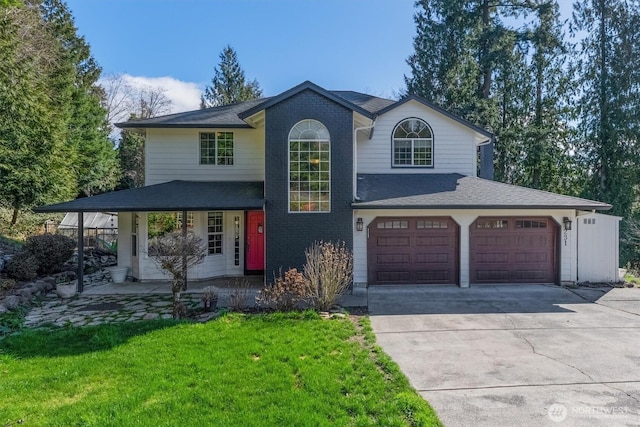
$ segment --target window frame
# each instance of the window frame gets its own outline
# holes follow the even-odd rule
[[[224,212],[220,211],[207,211],[206,233],[207,237],[207,256],[224,255]],[[213,252],[211,245],[212,242],[211,237],[216,236],[218,238],[214,240],[219,242],[219,246],[214,247],[215,250]],[[210,225],[209,221],[217,218],[212,218],[212,214],[219,218],[220,220],[219,224]],[[211,232],[211,227],[215,227],[218,229]]]
[[[391,136],[391,168],[434,168],[435,164],[434,154],[435,150],[435,140],[433,130],[427,121],[421,118],[415,117],[408,117],[403,119],[394,126]],[[425,125],[430,134],[430,138],[404,138],[396,137],[396,133],[403,123],[413,120],[418,121]],[[427,147],[430,151],[430,164],[415,164],[415,159],[416,149],[415,142],[418,141],[428,141],[429,145]],[[410,142],[411,164],[396,164],[396,142]]]
[[[296,123],[289,132],[287,140],[287,182],[288,188],[287,207],[288,213],[331,213],[331,186],[332,182],[331,165],[331,139],[327,126],[315,119],[303,119]],[[318,180],[309,179],[303,182],[300,178],[296,181],[291,179],[294,172],[299,174],[306,173],[310,175],[318,173]],[[292,195],[298,194],[298,198],[302,193],[307,193],[309,198],[306,204],[310,209],[301,209],[305,202],[299,199],[296,201],[292,200]],[[301,134],[296,138],[292,138],[294,130],[302,134],[309,131],[316,133],[316,138],[301,138]],[[309,171],[300,170],[301,157],[309,157],[304,161],[309,163]],[[310,128],[304,130],[300,129],[306,122],[320,125],[316,131]],[[314,163],[311,158],[312,153],[318,153],[318,163]],[[298,171],[292,171],[292,163],[298,163]],[[310,145],[317,142],[318,146],[317,151],[312,150]],[[299,144],[297,150],[293,151],[291,146],[295,143]],[[318,185],[318,190],[311,190],[312,183]],[[306,150],[299,147],[306,143],[310,147]],[[299,210],[291,209],[294,203],[298,204]],[[302,184],[308,184],[307,190],[301,190]],[[297,160],[292,160],[292,153],[297,153]],[[317,195],[317,200],[310,200],[312,194]],[[292,190],[293,184],[298,184],[298,190]],[[326,133],[326,138],[321,138],[319,133]],[[323,202],[322,198],[325,193],[328,200]],[[326,172],[327,180],[320,179]],[[310,208],[317,204],[317,209]],[[326,145],[325,151],[321,145]],[[327,170],[322,170],[325,164]],[[327,189],[322,189],[324,183]],[[315,164],[316,170],[312,170]],[[321,208],[326,205],[326,209]]]
[[[204,166],[235,166],[235,133],[232,131],[212,131],[210,132],[199,132],[198,144],[199,152],[199,165]],[[221,144],[225,143],[229,143],[230,140],[230,146],[221,147]],[[203,152],[207,151],[207,155],[203,157]],[[207,147],[203,147],[203,143],[207,143]],[[207,138],[207,140],[203,142],[203,138]],[[210,153],[213,149],[213,154]],[[212,143],[213,147],[210,146]]]

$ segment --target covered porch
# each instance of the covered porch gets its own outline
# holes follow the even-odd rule
[[[118,191],[37,208],[36,212],[77,212],[79,225],[83,223],[83,215],[87,212],[114,212],[119,213],[117,254],[119,267],[128,268],[127,284],[118,283],[120,293],[128,289],[141,293],[163,287],[152,283],[168,282],[170,278],[156,266],[147,254],[147,242],[158,231],[149,226],[149,218],[159,217],[167,220],[185,235],[191,231],[205,243],[207,251],[203,264],[189,270],[187,277],[199,288],[205,288],[207,280],[230,276],[237,277],[256,275],[263,279],[265,249],[264,244],[264,182],[231,182],[181,181],[177,180],[144,187]],[[84,292],[83,241],[78,238],[78,293]],[[116,291],[116,288],[103,287],[103,292]],[[160,231],[165,232],[174,229],[165,227]]]

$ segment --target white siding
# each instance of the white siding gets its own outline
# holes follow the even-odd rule
[[[151,185],[174,180],[217,181],[264,181],[264,128],[254,129],[148,129],[145,144],[145,185]],[[199,157],[200,150],[199,141],[199,132],[234,131],[234,165],[201,165]]]
[[[224,276],[241,276],[244,271],[244,211],[224,211],[223,216],[223,254],[206,255],[204,261],[188,270],[188,279],[198,280]],[[170,280],[170,276],[161,271],[153,261],[147,255],[148,236],[147,231],[147,213],[140,213],[139,232],[139,245],[140,249],[139,264],[139,273],[137,278],[141,281]],[[194,212],[194,231],[207,245],[207,212]],[[240,266],[235,266],[234,257],[235,253],[234,228],[234,219],[237,215],[240,219]]]
[[[358,136],[357,149],[357,173],[458,173],[468,176],[476,176],[477,148],[475,144],[476,135],[471,129],[415,101],[409,101],[377,118],[372,138],[369,140],[365,132],[360,132]],[[392,135],[394,127],[402,120],[411,117],[416,117],[425,120],[433,130],[433,141],[434,146],[433,157],[434,166],[430,168],[392,168]]]
[[[360,232],[354,230],[354,284],[367,284],[367,227],[377,216],[450,216],[460,225],[460,285],[464,287],[469,286],[469,227],[477,217],[484,216],[551,216],[558,224],[562,224],[563,217],[568,217],[575,221],[575,211],[571,210],[561,211],[533,210],[500,210],[496,209],[480,210],[410,210],[406,209],[390,210],[354,210],[353,225],[358,217],[363,218],[364,226],[364,231]],[[576,267],[577,241],[575,231],[560,232],[560,282],[575,282],[577,273]]]
[[[577,281],[582,282],[618,282],[619,252],[619,225],[620,217],[593,213],[577,216],[575,221],[578,235],[578,272]]]

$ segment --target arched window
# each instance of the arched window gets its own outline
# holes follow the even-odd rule
[[[424,121],[417,118],[409,118],[400,122],[394,129],[392,146],[393,156],[392,165],[396,167],[433,167],[433,136],[430,126]]]
[[[307,119],[299,122],[291,129],[288,140],[289,144],[289,212],[330,212],[330,139],[328,130],[323,124],[315,120]]]

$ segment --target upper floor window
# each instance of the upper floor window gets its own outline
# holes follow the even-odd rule
[[[323,124],[315,120],[308,119],[299,122],[291,129],[288,140],[289,144],[289,212],[330,212],[330,139],[328,130]]]
[[[234,152],[233,141],[234,137],[233,132],[204,132],[200,134],[200,164],[225,165],[234,165]]]
[[[408,167],[412,166],[425,167],[429,167],[433,166],[433,134],[428,124],[423,120],[416,118],[410,118],[402,121],[396,126],[393,132],[393,141],[392,145],[393,157],[393,166],[400,167]]]

